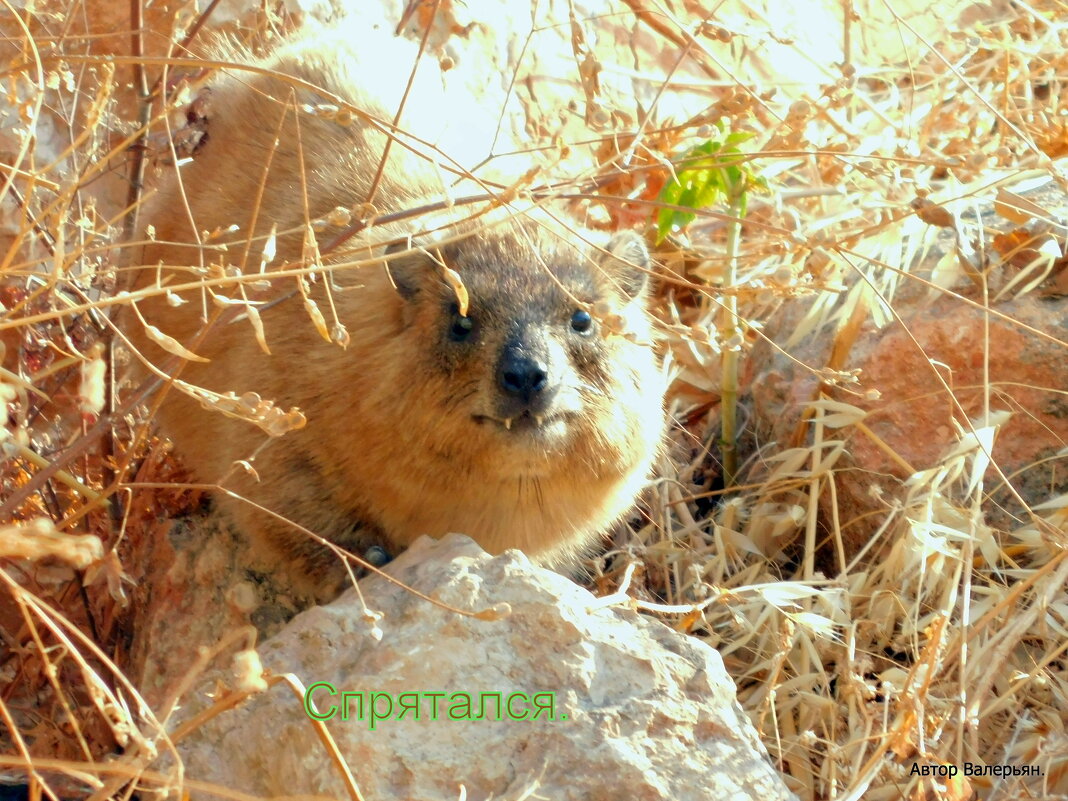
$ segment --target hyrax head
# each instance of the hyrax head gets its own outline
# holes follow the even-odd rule
[[[609,238],[588,231],[563,233],[532,223],[512,223],[390,261],[390,273],[403,300],[404,335],[418,334],[423,340],[417,374],[425,377],[419,401],[434,413],[440,425],[426,439],[427,446],[462,465],[466,456],[494,452],[498,474],[541,475],[570,468],[627,472],[650,458],[663,426],[663,383],[651,340],[651,325],[646,308],[649,256],[640,238],[626,231]],[[462,310],[455,284],[444,279],[445,268],[456,272],[467,293],[467,308]]]

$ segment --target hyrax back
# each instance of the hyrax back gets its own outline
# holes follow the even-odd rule
[[[175,388],[159,410],[164,429],[203,481],[219,481],[246,500],[223,499],[239,526],[318,571],[326,552],[284,518],[352,551],[379,542],[396,551],[423,534],[467,533],[492,553],[516,546],[540,561],[559,562],[574,556],[628,510],[649,475],[663,429],[663,382],[653,349],[645,301],[647,254],[638,237],[628,233],[607,237],[557,223],[555,213],[486,216],[427,235],[408,225],[372,226],[355,248],[325,255],[326,267],[304,289],[329,318],[331,306],[347,332],[347,347],[324,342],[311,323],[296,276],[271,276],[309,266],[310,222],[338,207],[353,209],[366,202],[386,139],[370,122],[323,117],[321,105],[340,99],[388,120],[394,110],[362,96],[358,82],[371,80],[348,44],[318,38],[286,47],[266,61],[215,79],[205,145],[167,182],[145,214],[157,240],[144,249],[138,287],[188,285],[199,276],[245,275],[244,290],[215,281],[212,300],[195,288],[174,292],[187,303],[175,306],[159,297],[137,303],[145,319],[209,362],[184,364],[180,379],[215,392],[254,393],[305,413],[307,426],[271,441],[258,426],[207,410]],[[441,199],[449,175],[395,144],[373,200],[379,216]],[[261,352],[245,314],[244,299],[258,306],[271,355]],[[131,326],[141,349],[158,365],[170,358],[139,335],[141,324]],[[277,254],[260,274],[269,232],[276,231]],[[466,309],[454,284],[444,267],[458,274],[467,294]],[[235,462],[249,459],[254,470],[232,469]],[[379,263],[352,267],[375,253]]]

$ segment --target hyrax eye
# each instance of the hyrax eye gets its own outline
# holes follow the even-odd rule
[[[451,341],[460,342],[467,340],[471,334],[474,328],[474,322],[471,317],[467,316],[461,315],[457,307],[453,306],[449,334]]]
[[[571,328],[578,333],[586,333],[590,331],[593,323],[593,319],[589,312],[579,309],[574,312],[570,321]]]

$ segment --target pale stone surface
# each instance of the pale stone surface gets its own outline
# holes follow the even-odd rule
[[[735,689],[714,649],[630,610],[600,606],[598,599],[560,575],[533,566],[516,551],[492,559],[467,538],[453,535],[441,541],[422,540],[390,565],[389,572],[417,590],[461,610],[479,611],[507,602],[512,613],[497,620],[481,620],[446,611],[376,576],[359,583],[367,605],[383,614],[378,640],[355,592],[302,614],[259,649],[267,668],[297,675],[305,686],[328,681],[340,692],[433,692],[554,694],[556,720],[449,720],[447,714],[431,721],[424,705],[423,720],[382,720],[371,732],[367,721],[333,719],[327,724],[366,799],[455,799],[466,789],[466,799],[552,798],[556,801],[611,799],[793,799],[770,765],[756,733],[735,700]],[[234,790],[267,795],[319,794],[347,798],[337,771],[316,736],[298,698],[281,686],[207,723],[181,745],[188,779],[213,781]],[[328,708],[331,696],[323,689],[314,696],[321,711]]]

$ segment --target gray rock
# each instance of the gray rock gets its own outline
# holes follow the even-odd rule
[[[329,605],[305,611],[259,649],[265,666],[277,673],[294,673],[306,687],[327,681],[337,692],[321,687],[311,695],[320,715],[338,707],[327,725],[366,799],[472,799],[664,799],[771,800],[793,798],[771,766],[754,729],[735,700],[735,688],[715,650],[629,609],[609,608],[565,577],[535,566],[514,550],[493,559],[466,537],[452,535],[440,541],[424,539],[387,567],[389,574],[446,605],[475,612],[506,603],[511,611],[493,619],[478,619],[443,609],[380,577],[367,578],[358,585],[368,606],[382,613],[380,620],[368,615],[354,590]],[[317,736],[299,698],[280,684],[205,724],[181,743],[187,777],[261,795],[317,794],[348,798],[341,776]],[[341,692],[388,693],[395,710],[371,724],[367,715],[341,720]],[[455,693],[470,693],[474,715],[482,693],[501,694],[501,716],[491,699],[485,719],[449,719]],[[430,696],[420,696],[421,721],[398,711],[404,693],[444,693],[433,720]],[[552,716],[525,702],[542,693],[541,706],[552,696]],[[513,713],[537,712],[534,720],[513,720],[506,710],[514,692]],[[386,713],[387,701],[375,700],[379,713]]]

